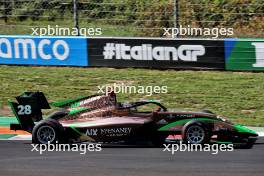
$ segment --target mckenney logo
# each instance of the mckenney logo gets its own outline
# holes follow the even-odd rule
[[[104,59],[115,59],[132,60],[130,59],[139,60],[158,60],[162,61],[171,60],[175,61],[179,60],[186,61],[197,61],[199,55],[200,56],[201,56],[205,54],[205,47],[202,45],[182,45],[177,48],[173,47],[168,47],[158,46],[154,47],[150,44],[143,44],[139,46],[128,46],[124,44],[107,43],[104,48],[104,53],[103,51]]]
[[[45,60],[49,60],[53,58],[57,59],[62,61],[67,59],[69,56],[70,50],[69,46],[67,42],[63,40],[58,40],[52,41],[48,39],[47,39],[36,40],[24,38],[26,39],[20,38],[11,40],[7,38],[0,38],[0,58],[9,59],[13,58],[18,59],[30,59],[28,58],[35,59],[40,58]]]
[[[125,127],[122,127],[124,128],[114,128],[98,129],[87,129],[86,134],[86,135],[91,136],[95,136],[99,135],[106,136],[121,136],[128,135],[130,134],[132,129],[128,127],[129,128]]]

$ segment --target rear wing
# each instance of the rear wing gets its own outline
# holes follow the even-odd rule
[[[7,101],[17,119],[20,124],[11,124],[10,127],[11,130],[22,130],[32,132],[35,123],[33,122],[37,122],[43,119],[41,109],[50,109],[50,105],[67,109],[84,108],[91,108],[89,109],[99,108],[116,105],[116,93],[112,92],[105,95],[96,95],[81,97],[75,99],[71,99],[61,102],[57,102],[49,104],[45,96],[42,92],[25,92],[21,95],[16,97],[17,102]]]
[[[34,126],[34,122],[37,122],[43,119],[41,109],[50,109],[50,107],[45,96],[42,92],[25,92],[21,95],[16,97],[17,102],[8,101],[9,106],[10,106],[19,123],[20,124],[11,124],[10,127],[11,130],[24,130],[30,132],[31,132]]]

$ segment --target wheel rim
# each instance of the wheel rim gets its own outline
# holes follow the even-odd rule
[[[199,126],[193,126],[189,127],[186,133],[187,135],[187,140],[192,144],[198,144],[202,143],[203,139],[204,141],[205,136],[205,132],[203,128]]]
[[[38,130],[37,135],[38,141],[43,144],[47,144],[48,142],[52,143],[54,140],[56,136],[55,130],[51,127],[46,125],[45,126],[41,126]]]

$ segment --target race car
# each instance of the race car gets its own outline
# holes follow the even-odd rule
[[[248,148],[252,147],[257,139],[257,133],[241,125],[232,123],[224,118],[206,110],[199,112],[177,111],[170,111],[158,101],[152,100],[143,100],[135,102],[125,103],[117,102],[116,94],[113,92],[103,95],[95,95],[75,98],[60,102],[49,103],[42,92],[25,92],[21,95],[16,97],[17,102],[9,101],[9,104],[19,123],[10,125],[11,130],[23,130],[32,133],[32,142],[43,144],[59,142],[64,143],[83,142],[83,141],[104,143],[121,142],[132,144],[141,141],[147,141],[157,146],[160,146],[165,143],[168,136],[173,135],[180,135],[183,142],[191,144],[206,144],[211,142],[226,143],[243,144]],[[42,109],[50,109],[51,106],[57,107],[55,111],[43,119]]]

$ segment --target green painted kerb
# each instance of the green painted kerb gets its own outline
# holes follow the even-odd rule
[[[17,135],[12,134],[0,134],[0,139],[8,139]]]
[[[174,122],[162,127],[162,128],[159,129],[159,131],[165,131],[171,128],[172,127],[176,126],[177,125],[184,124],[190,121],[194,120],[207,121],[212,122],[219,121],[218,119],[214,119],[202,118],[192,118],[190,119],[185,119]]]
[[[13,124],[18,123],[17,119],[14,117],[0,117],[0,126],[6,126],[4,127],[9,126],[10,126],[11,123],[15,123]]]

